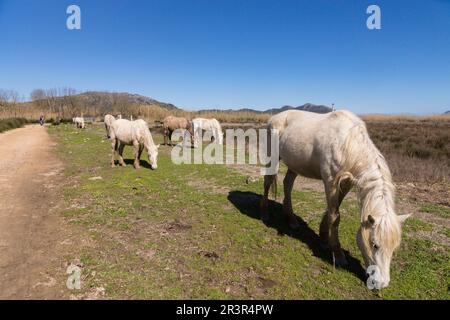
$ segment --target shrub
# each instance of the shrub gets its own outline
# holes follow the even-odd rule
[[[24,118],[10,118],[8,119],[1,119],[0,122],[0,132],[4,132],[12,129],[19,128],[26,124],[27,122],[28,121]]]

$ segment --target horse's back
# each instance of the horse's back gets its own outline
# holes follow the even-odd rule
[[[150,132],[147,122],[142,119],[139,119],[132,122],[132,126],[133,124],[135,127],[135,128],[139,135],[139,140],[141,140],[140,137],[143,137],[151,133]]]
[[[134,137],[133,127],[131,121],[130,121],[126,119],[117,119],[111,126],[112,137],[119,140],[121,143],[128,144],[132,144]]]
[[[168,129],[173,131],[177,129],[184,129],[187,127],[188,121],[186,118],[172,116],[168,116],[163,120],[163,124],[164,128]]]
[[[312,132],[316,134],[342,131],[350,127],[357,125],[364,125],[363,121],[351,112],[346,110],[342,110],[326,114],[322,114],[299,110],[290,110],[278,114],[270,118],[268,124],[268,129],[277,129],[280,135],[280,136],[287,130],[294,130],[298,133],[303,131]]]
[[[276,115],[271,118],[268,123],[268,128],[278,130],[280,151],[280,156],[289,168],[301,175],[312,178],[316,178],[320,179],[324,168],[330,167],[341,158],[340,149],[341,151],[350,130],[357,125],[365,124],[357,116],[348,111],[338,111],[326,114],[319,114],[305,111],[291,110]]]

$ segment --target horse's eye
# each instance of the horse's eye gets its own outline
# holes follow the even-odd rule
[[[375,250],[378,250],[379,248],[379,246],[377,244],[373,243],[372,245]]]

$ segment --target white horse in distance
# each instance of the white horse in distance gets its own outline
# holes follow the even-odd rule
[[[343,266],[348,263],[339,243],[338,230],[340,219],[339,207],[342,201],[353,185],[357,186],[358,197],[361,205],[361,224],[357,236],[357,242],[365,261],[366,267],[377,266],[379,271],[376,281],[379,288],[388,286],[390,279],[390,264],[393,253],[400,244],[401,238],[401,224],[409,215],[395,215],[394,188],[390,171],[384,158],[370,139],[364,122],[349,111],[338,111],[327,114],[319,114],[302,111],[292,110],[275,115],[268,121],[268,129],[279,134],[279,156],[288,168],[284,183],[284,192],[283,211],[291,227],[296,228],[299,224],[292,210],[291,192],[297,175],[323,180],[328,208],[320,226],[320,239],[331,248],[336,264]],[[268,221],[268,195],[271,185],[276,186],[276,176],[266,175],[264,181],[264,196],[261,206],[263,220]],[[270,150],[270,138],[268,138],[268,150]]]
[[[73,117],[73,122],[76,126],[76,127],[80,129],[84,129],[85,127],[85,122],[83,117],[75,117],[74,119]]]
[[[203,135],[203,131],[211,132],[215,143],[222,145],[223,143],[223,134],[221,126],[219,122],[215,119],[196,118],[192,121],[194,128],[194,145],[197,146],[202,140]]]
[[[119,158],[119,162],[122,166],[126,166],[123,157],[123,150],[126,145],[134,146],[135,152],[134,167],[139,170],[140,166],[140,158],[143,151],[146,148],[150,165],[153,170],[157,170],[157,158],[159,145],[155,145],[150,131],[146,122],[140,119],[135,121],[131,121],[124,119],[118,119],[112,123],[110,131],[110,138],[112,142],[112,153],[111,166],[115,168],[115,155],[117,154]]]
[[[105,128],[107,133],[107,137],[109,140],[110,136],[110,132],[112,124],[116,121],[115,117],[109,114],[107,114],[104,119]]]

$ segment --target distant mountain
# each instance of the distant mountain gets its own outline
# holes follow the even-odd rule
[[[280,113],[289,110],[299,110],[312,112],[319,113],[327,113],[332,112],[332,108],[322,105],[315,105],[310,103],[306,103],[306,104],[296,107],[288,106],[284,106],[280,108],[275,108],[265,111],[265,113],[274,114]]]
[[[113,110],[123,110],[128,107],[133,106],[146,106],[155,105],[170,110],[181,110],[171,103],[164,103],[151,98],[136,94],[112,92],[103,92],[93,91],[69,95],[59,95],[54,92],[49,90],[40,97],[31,102],[24,103],[25,105],[30,104],[40,104],[45,106],[62,107],[66,106],[74,109],[88,107],[94,110],[102,110],[103,113],[110,112]]]
[[[289,106],[284,106],[280,108],[274,108],[264,111],[262,111],[246,108],[236,110],[234,109],[223,110],[217,109],[212,109],[202,110],[198,113],[217,112],[231,112],[229,113],[243,112],[272,114],[277,114],[289,110],[300,110],[318,113],[327,113],[332,112],[332,108],[322,105],[316,105],[309,103],[297,107]]]
[[[443,114],[450,114],[450,109],[449,111],[447,111]]]
[[[87,105],[92,106],[112,106],[116,104],[131,105],[157,105],[164,108],[171,110],[178,110],[178,108],[172,104],[168,103],[164,103],[148,97],[136,94],[125,93],[107,92],[87,92],[76,95],[74,97]]]
[[[198,111],[198,113],[203,114],[201,113],[219,112],[234,113],[243,112],[256,113],[261,114],[266,112],[262,111],[261,111],[248,108],[243,108],[241,109],[206,109]]]

